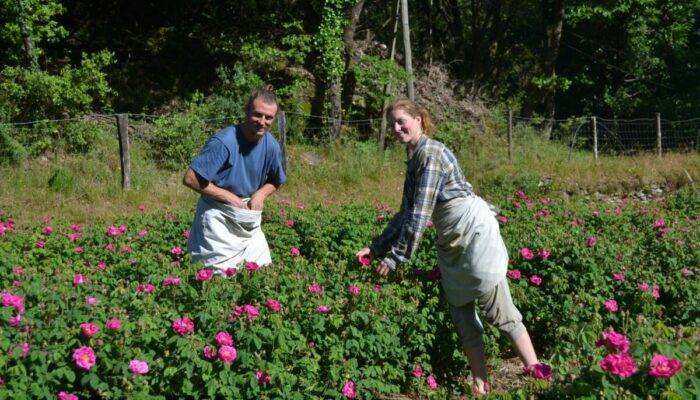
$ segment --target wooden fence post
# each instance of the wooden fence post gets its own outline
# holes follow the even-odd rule
[[[287,126],[286,119],[286,115],[284,111],[280,111],[278,118],[278,126],[280,139],[280,143],[282,156],[282,166],[286,175],[287,172],[287,160],[286,147],[287,141],[286,124]]]
[[[129,151],[128,128],[128,114],[117,114],[117,124],[119,140],[120,155],[122,178],[122,187],[124,191],[130,190],[130,156]]]
[[[513,111],[509,109],[508,114],[508,158],[511,163],[513,160]]]
[[[662,137],[661,120],[660,113],[657,112],[655,115],[656,115],[656,120],[657,138],[657,142],[656,144],[658,157],[661,158],[662,156]]]
[[[594,156],[594,160],[598,160],[598,144],[597,123],[597,117],[593,116],[592,118],[593,134],[593,144]]]

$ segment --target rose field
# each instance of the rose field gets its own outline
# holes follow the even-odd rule
[[[64,399],[113,398],[358,398],[471,398],[469,369],[441,293],[439,271],[435,268],[434,229],[428,228],[414,260],[387,278],[378,277],[372,266],[356,265],[353,255],[377,236],[395,211],[378,202],[363,205],[301,204],[278,197],[267,202],[263,227],[272,250],[273,265],[262,267],[250,263],[221,277],[192,264],[185,245],[193,211],[151,210],[141,207],[121,220],[79,225],[56,216],[37,215],[34,220],[15,220],[12,210],[0,210],[0,380],[0,398]],[[679,399],[700,398],[700,197],[691,186],[653,199],[549,199],[532,193],[514,192],[488,199],[502,209],[498,217],[511,258],[508,277],[515,303],[521,311],[541,361],[552,367],[529,377],[514,371],[521,384],[506,386],[492,382],[489,398],[646,398]],[[490,372],[514,355],[504,337],[487,325],[485,337]]]

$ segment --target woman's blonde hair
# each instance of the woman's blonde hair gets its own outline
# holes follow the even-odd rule
[[[400,98],[393,101],[386,109],[386,116],[388,120],[391,112],[395,110],[403,110],[414,118],[420,116],[422,120],[421,123],[421,127],[424,134],[431,136],[435,132],[435,128],[427,110],[421,107],[413,100],[406,98]]]

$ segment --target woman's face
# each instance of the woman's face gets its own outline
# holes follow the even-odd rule
[[[389,121],[394,132],[399,141],[403,144],[407,144],[412,146],[416,144],[422,133],[422,119],[420,116],[414,117],[409,114],[403,109],[393,109],[389,115]]]

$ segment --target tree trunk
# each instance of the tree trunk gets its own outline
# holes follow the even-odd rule
[[[31,36],[31,31],[25,17],[25,10],[22,1],[19,1],[19,5],[20,9],[19,11],[18,20],[24,45],[25,49],[25,53],[27,58],[30,69],[35,70],[39,69],[38,61],[38,57],[35,50],[33,40]]]
[[[415,100],[414,87],[414,81],[412,63],[412,57],[410,37],[409,18],[407,0],[401,0],[402,20],[402,32],[405,56],[405,68],[408,74],[407,85],[407,90],[408,96],[411,100]]]
[[[386,98],[383,103],[382,111],[382,118],[380,130],[379,145],[379,150],[382,151],[385,149],[385,145],[387,122],[386,113],[385,111],[389,104],[389,100],[388,96],[392,89],[392,84],[387,84],[384,91]],[[397,34],[398,30],[398,24],[401,0],[397,0],[396,7],[396,11],[394,19],[394,27],[391,47],[390,54],[390,60],[393,61],[395,57],[396,43]]]
[[[546,120],[543,134],[544,138],[548,140],[551,138],[551,134],[554,123],[555,111],[555,100],[557,88],[555,83],[556,75],[556,63],[559,55],[565,7],[565,0],[555,0],[550,4],[545,0],[545,10],[547,18],[546,35],[547,33],[547,44],[543,60],[543,68],[545,76],[551,79],[552,84],[545,88],[544,99],[544,113]]]
[[[349,18],[349,22],[345,28],[343,35],[343,39],[345,52],[345,68],[343,82],[341,103],[346,117],[348,119],[352,108],[356,84],[355,76],[353,71],[353,67],[356,62],[356,51],[357,47],[354,39],[357,26],[359,20],[366,0],[359,0],[351,9]]]

